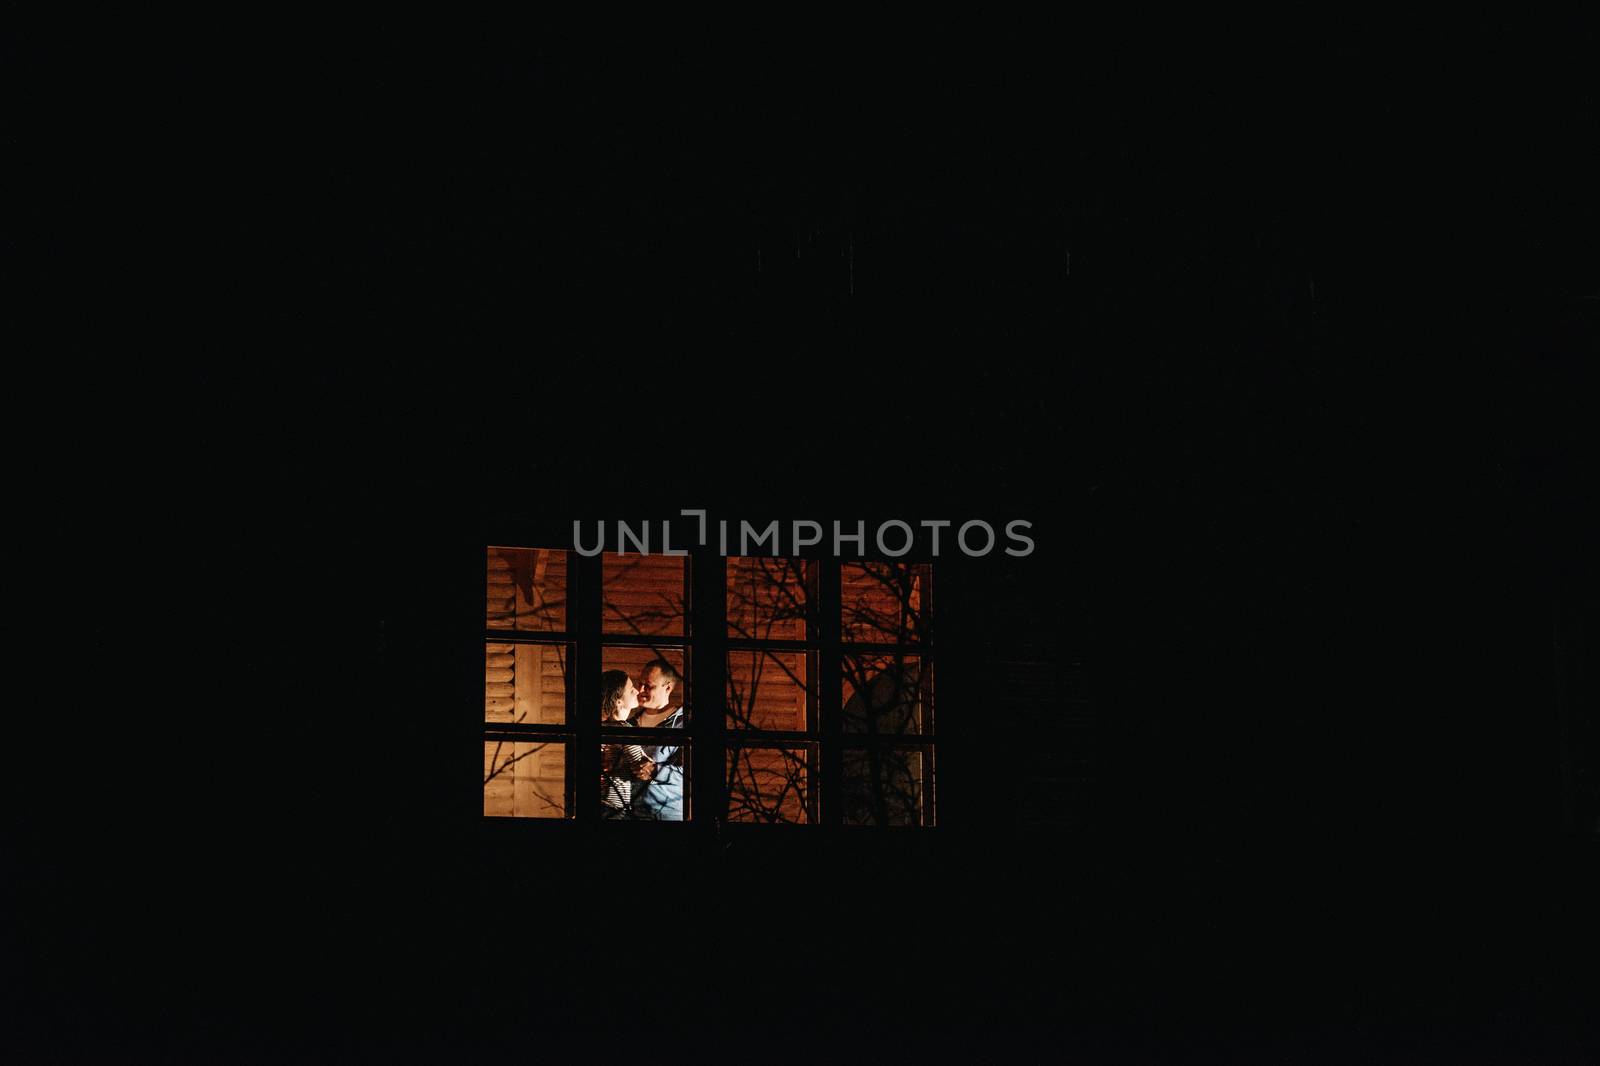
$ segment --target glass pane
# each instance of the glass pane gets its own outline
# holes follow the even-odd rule
[[[765,650],[730,650],[727,656],[727,727],[795,731],[805,731],[809,727],[814,657],[814,653]]]
[[[692,758],[688,743],[674,744],[651,738],[632,740],[617,736],[607,738],[601,743],[600,774],[601,818],[609,820],[684,821],[692,817]]]
[[[932,733],[933,699],[932,670],[918,656],[889,653],[845,653],[842,657],[842,729],[848,733],[883,734],[891,735]]]
[[[688,605],[686,590],[687,570],[686,557],[606,553],[603,558],[603,632],[637,635],[685,635]]]
[[[487,551],[487,593],[486,628],[532,631],[564,631],[566,623],[567,580],[566,552],[562,550],[516,548],[490,546]]]
[[[685,649],[674,647],[663,648],[615,646],[603,646],[601,655],[602,671],[622,670],[640,687],[641,708],[628,718],[635,724],[655,725],[657,719],[664,719],[672,710],[689,705],[690,693],[689,671]],[[644,690],[646,665],[655,659],[665,659],[679,676],[665,695],[666,707],[650,709],[653,693]]]
[[[809,602],[809,582],[811,563],[805,560],[758,557],[730,557],[727,561],[727,612],[729,637],[744,639],[804,641],[807,636],[807,613]]]
[[[842,821],[848,825],[896,826],[933,825],[931,795],[928,791],[925,751],[918,749],[886,749],[844,750],[843,757]]]
[[[564,724],[566,720],[566,668],[570,659],[569,644],[515,644],[490,642],[485,644],[485,721],[539,724]]]
[[[812,821],[811,764],[813,748],[808,745],[786,748],[735,747],[729,750],[728,779],[727,783],[728,817],[729,822],[770,822],[807,823]]]
[[[920,642],[926,634],[930,597],[930,566],[925,563],[893,563],[866,561],[848,561],[841,564],[841,583],[842,637],[847,642],[903,644]]]
[[[491,816],[533,818],[562,818],[567,816],[565,775],[566,763],[566,744],[561,741],[484,741],[484,815]]]

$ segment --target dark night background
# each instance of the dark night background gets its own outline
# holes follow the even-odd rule
[[[1600,1060],[1594,956],[1600,812],[1584,427],[1595,393],[1593,90],[1577,77],[1593,35],[1554,26],[1387,48],[1323,33],[1233,34],[1225,54],[1182,32],[997,45],[842,43],[707,57],[497,32],[399,34],[198,49],[145,69],[135,94],[46,62],[25,85],[52,147],[29,158],[69,201],[18,282],[79,293],[71,324],[106,330],[126,358],[78,381],[50,456],[77,478],[41,512],[52,580],[69,589],[50,686],[81,693],[71,712],[20,717],[10,818],[16,1061],[448,1061],[467,1055],[660,1054],[669,1059],[900,1061],[942,1050],[984,1062],[1042,1049],[1051,1061],[1583,1063]],[[578,824],[507,833],[476,818],[474,692],[484,543],[698,506],[728,519],[1029,518],[1039,547],[1030,559],[941,560],[940,827],[927,833],[606,834]],[[666,938],[666,968],[647,994],[610,995],[615,959],[639,938]],[[615,889],[605,874],[630,868],[658,901]],[[643,444],[631,432],[664,413],[672,432]]]

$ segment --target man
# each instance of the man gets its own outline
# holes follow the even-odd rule
[[[683,754],[680,745],[643,743],[641,747],[648,761],[640,774],[641,783],[634,784],[633,809],[635,818],[651,820],[684,820]],[[633,721],[638,728],[680,729],[684,727],[686,707],[672,707],[672,695],[681,684],[681,677],[673,666],[664,659],[657,658],[644,665],[639,682],[639,704]]]

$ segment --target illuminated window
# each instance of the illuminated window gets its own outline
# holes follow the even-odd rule
[[[487,554],[484,714],[484,814],[526,818],[565,818],[575,809],[568,766],[574,734],[571,730],[571,683],[573,644],[565,638],[567,611],[567,552],[491,546]]]
[[[485,667],[483,814],[496,818],[816,824],[925,828],[934,824],[934,666],[931,633],[932,567],[926,563],[604,553],[593,558],[561,550],[491,546],[488,555]],[[640,704],[622,720],[601,717],[602,702],[614,707],[628,699],[617,687],[626,679],[640,690]]]
[[[842,642],[840,648],[841,709],[837,720],[841,735],[840,789],[841,821],[849,825],[924,826],[933,824],[934,705],[933,660],[929,638],[931,626],[931,566],[923,563],[846,562],[841,564]]]
[[[819,820],[819,687],[817,682],[820,647],[816,589],[818,564],[809,560],[737,556],[726,560],[725,726],[728,749],[723,765],[724,799],[729,822],[812,823]]]

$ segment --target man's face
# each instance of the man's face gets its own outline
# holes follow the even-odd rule
[[[659,710],[667,706],[672,688],[672,682],[664,678],[659,667],[653,667],[642,677],[639,689],[639,704],[642,709]]]

